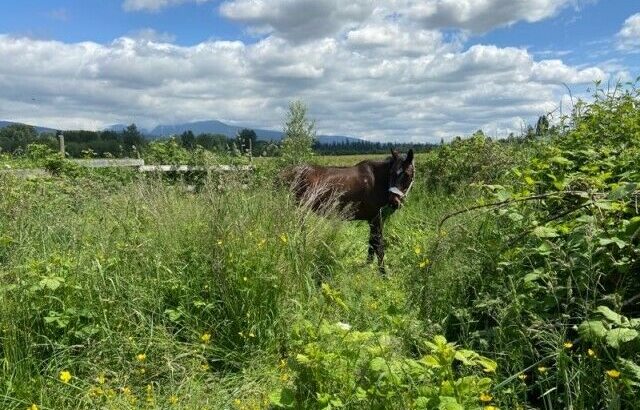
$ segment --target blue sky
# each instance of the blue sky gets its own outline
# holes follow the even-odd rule
[[[640,17],[640,0],[489,0],[481,3],[468,0],[403,0],[392,3],[375,0],[354,0],[347,4],[337,0],[229,0],[225,2],[201,0],[24,0],[3,3],[0,10],[0,59],[11,62],[0,69],[0,118],[60,127],[98,129],[110,123],[134,121],[144,126],[181,121],[216,119],[259,127],[279,128],[289,100],[305,100],[321,131],[382,140],[438,140],[484,128],[499,136],[517,129],[566,100],[564,83],[580,96],[594,80],[629,80],[640,75]]]

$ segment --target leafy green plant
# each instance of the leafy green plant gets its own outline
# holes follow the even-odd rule
[[[381,408],[451,409],[478,408],[492,401],[490,390],[496,366],[495,362],[472,351],[459,348],[439,335],[419,347],[427,353],[416,359],[402,353],[400,340],[387,332],[357,331],[344,322],[330,323],[324,320],[316,327],[306,320],[295,325],[293,341],[295,346],[291,356],[282,370],[285,380],[290,380],[287,386],[272,393],[271,400],[275,406],[283,408]]]

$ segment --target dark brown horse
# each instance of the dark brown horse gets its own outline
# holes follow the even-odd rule
[[[370,232],[367,262],[372,262],[374,253],[377,255],[379,268],[384,274],[384,252],[383,225],[385,217],[401,207],[412,185],[415,171],[413,150],[409,150],[406,156],[400,154],[396,151],[392,151],[392,156],[383,161],[366,160],[350,167],[331,167],[304,165],[289,169],[284,174],[299,202],[310,205],[314,210],[325,209],[331,202],[335,202],[349,220],[363,220],[369,222]]]

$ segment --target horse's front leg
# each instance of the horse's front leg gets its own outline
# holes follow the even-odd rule
[[[386,273],[384,266],[384,250],[383,229],[383,225],[381,217],[377,217],[370,222],[370,234],[368,256],[368,260],[370,263],[373,259],[374,252],[377,256],[380,272],[384,275]]]
[[[374,255],[376,247],[376,239],[375,241],[376,233],[376,229],[373,221],[369,222],[370,229],[370,233],[368,247],[367,264],[371,263],[373,260]]]

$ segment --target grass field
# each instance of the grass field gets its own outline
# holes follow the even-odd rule
[[[538,140],[500,143],[481,137],[456,142],[417,157],[417,180],[405,207],[390,217],[385,226],[388,278],[381,277],[375,265],[365,265],[368,226],[331,216],[322,217],[295,205],[287,192],[273,184],[275,163],[262,159],[252,177],[219,176],[202,182],[194,193],[180,180],[109,171],[70,172],[63,165],[60,176],[32,181],[0,174],[0,409],[116,409],[159,408],[196,409],[341,408],[356,409],[637,408],[640,379],[638,299],[638,210],[640,119],[635,94],[596,101],[569,132],[542,137]],[[322,164],[349,165],[358,162],[359,157],[316,157]]]

